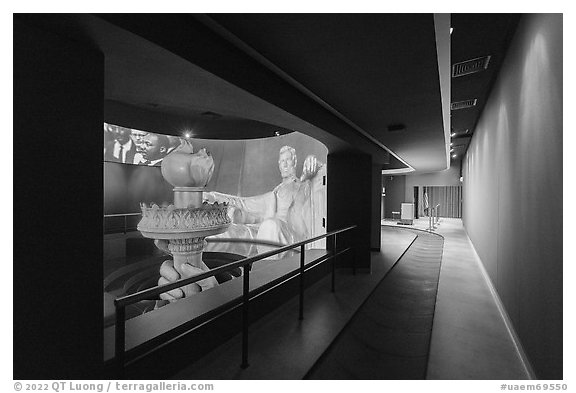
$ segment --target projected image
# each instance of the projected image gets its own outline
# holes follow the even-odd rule
[[[104,161],[137,165],[156,166],[160,165],[164,157],[182,144],[183,139],[175,136],[170,136],[143,131],[106,123],[104,123]]]
[[[111,332],[116,322],[114,299],[195,275],[326,233],[327,175],[327,148],[320,142],[307,135],[296,132],[264,138],[227,140],[171,137],[105,123],[106,137],[104,171],[104,247],[103,264],[104,328]],[[153,321],[159,310],[182,301],[201,302],[213,293],[210,304],[219,307],[237,296],[238,280],[246,273],[243,266],[223,270],[217,275],[129,305],[125,310],[126,319],[142,318],[141,321]],[[259,280],[257,286],[266,285],[287,275],[299,266],[301,249],[271,255],[251,264],[249,268]],[[326,249],[325,238],[305,245],[306,256],[323,255]],[[105,340],[105,351],[113,355],[114,342]],[[206,186],[193,186],[188,183],[193,177],[194,183]]]

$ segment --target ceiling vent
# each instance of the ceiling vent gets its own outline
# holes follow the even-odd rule
[[[458,77],[475,73],[485,70],[488,66],[491,56],[486,56],[477,58],[454,64],[452,67],[452,77]]]
[[[478,99],[469,99],[471,100],[460,101],[451,103],[451,110],[457,110],[469,108],[476,106],[477,100]]]

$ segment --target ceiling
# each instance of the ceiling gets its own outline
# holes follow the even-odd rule
[[[489,96],[490,90],[496,78],[510,42],[519,20],[520,14],[451,14],[451,23],[453,30],[451,37],[451,65],[480,57],[490,56],[487,68],[479,72],[452,78],[451,85],[451,101],[456,102],[473,99],[477,99],[476,105],[470,108],[451,111],[451,126],[453,154],[457,156],[452,160],[460,161],[464,156],[470,142],[480,115]]]
[[[28,16],[33,22],[92,45],[104,53],[106,69],[105,75],[106,121],[135,128],[176,135],[192,129],[197,138],[235,139],[269,137],[276,133],[303,132],[323,142],[332,153],[355,148],[373,156],[373,162],[385,169],[412,169],[418,172],[438,171],[447,168],[448,130],[444,129],[441,74],[448,70],[439,70],[438,47],[451,38],[448,29],[439,30],[433,14],[217,14],[213,15],[153,14],[67,15]],[[513,15],[480,15],[452,14],[452,63],[489,54],[493,55],[488,69],[479,73],[452,79],[452,101],[474,97],[478,99],[476,108],[451,112],[452,128],[456,135],[453,139],[458,161],[466,148],[518,18]],[[469,128],[468,136],[461,133]]]
[[[209,17],[276,66],[362,130],[390,149],[416,169],[432,168],[437,169],[445,168],[445,149],[434,18],[432,14],[253,14],[246,15],[229,14],[216,14]],[[402,128],[391,132],[387,127]]]

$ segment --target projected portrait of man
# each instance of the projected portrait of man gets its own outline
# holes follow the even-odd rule
[[[133,164],[134,162],[136,151],[136,146],[131,137],[131,129],[111,124],[105,124],[105,133],[104,160],[107,161]]]
[[[145,138],[148,133],[149,132],[133,129],[132,128],[131,137],[133,141],[136,146],[136,152],[134,160],[135,165],[144,163],[143,152],[145,148]]]
[[[168,139],[165,135],[150,133],[143,137],[143,149],[142,154],[144,161],[140,164],[151,166],[161,165],[160,164],[163,158],[167,155],[170,144]]]

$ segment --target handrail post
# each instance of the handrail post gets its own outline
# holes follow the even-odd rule
[[[335,271],[336,255],[337,235],[338,234],[334,234],[334,238],[332,246],[332,269],[331,288],[331,292],[335,292]]]
[[[241,368],[245,369],[249,366],[248,359],[248,346],[249,308],[249,282],[250,270],[246,265],[244,269],[243,282],[243,296],[242,319],[242,359]]]
[[[114,302],[116,314],[115,335],[115,352],[114,364],[117,368],[118,379],[124,378],[126,371],[126,307],[139,301],[171,290],[215,275],[232,268],[243,268],[242,318],[242,362],[240,366],[244,369],[249,367],[248,358],[249,305],[250,297],[250,267],[252,263],[265,258],[271,255],[275,255],[301,246],[300,275],[300,310],[299,314],[301,321],[303,317],[305,272],[305,245],[322,238],[328,238],[333,236],[330,255],[322,258],[322,262],[332,259],[332,292],[335,292],[335,268],[337,253],[337,234],[357,228],[355,224],[349,227],[333,231],[308,240],[281,247],[277,250],[267,252],[222,266],[189,278],[179,280],[175,282],[143,290],[136,293],[119,297]],[[353,264],[354,274],[356,269],[356,247],[344,248],[343,252],[353,249],[354,255]]]
[[[353,252],[352,259],[353,257],[352,262],[353,275],[356,275],[356,260],[357,254],[356,247],[352,246]],[[351,243],[354,244],[355,242]]]
[[[116,305],[115,316],[116,314],[115,333],[115,359],[118,373],[118,377],[122,377],[124,372],[125,346],[125,306],[121,305]]]
[[[304,270],[305,264],[305,245],[301,245],[300,260],[300,288],[299,311],[299,320],[303,320],[304,318],[303,309],[304,311],[304,280],[305,268]]]

